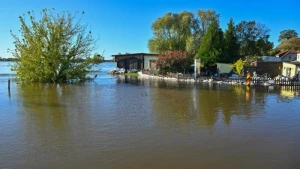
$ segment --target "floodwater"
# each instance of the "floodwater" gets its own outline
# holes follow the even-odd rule
[[[49,84],[18,84],[12,80],[10,94],[7,88],[7,80],[14,77],[4,62],[0,62],[0,108],[0,169],[45,169],[49,168],[70,169],[203,169],[295,169],[300,167],[300,106],[299,90],[292,90],[288,88],[272,87],[251,87],[250,93],[245,92],[245,86],[231,86],[227,85],[180,82],[170,82],[150,79],[127,78],[123,76],[112,76],[105,73],[114,67],[114,63],[103,63],[94,69],[102,68],[95,81],[82,84],[69,84],[65,85]]]

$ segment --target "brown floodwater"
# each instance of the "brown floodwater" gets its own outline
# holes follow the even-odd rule
[[[277,87],[251,87],[250,93],[246,93],[245,86],[232,86],[228,85],[179,82],[170,82],[159,80],[151,80],[108,75],[100,73],[95,81],[82,84],[18,84],[12,81],[10,96],[7,89],[7,77],[0,78],[0,169],[45,169],[49,168],[70,169],[170,169],[241,169],[297,169],[300,165],[300,106],[299,90]]]

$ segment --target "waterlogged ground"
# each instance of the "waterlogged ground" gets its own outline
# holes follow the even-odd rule
[[[18,84],[12,81],[10,95],[7,89],[7,79],[14,77],[9,72],[0,77],[0,168],[29,168],[33,169],[46,168],[80,169],[84,168],[93,169],[103,168],[154,169],[180,169],[184,168],[211,169],[287,169],[300,168],[300,106],[299,90],[292,90],[288,88],[272,87],[252,87],[250,93],[246,93],[244,86],[233,86],[213,84],[202,84],[170,82],[132,78],[121,76],[116,77],[105,74],[115,65],[111,63],[104,63],[94,69],[102,68],[102,72],[95,72],[98,76],[95,81],[84,84],[57,85],[51,84]],[[0,63],[0,75],[3,69]]]

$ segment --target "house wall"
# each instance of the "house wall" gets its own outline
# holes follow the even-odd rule
[[[288,54],[282,58],[281,59],[283,62],[294,61],[297,59],[297,54],[291,53],[289,54]]]
[[[299,61],[300,63],[300,53],[298,53],[297,56],[297,61]]]
[[[150,68],[150,61],[153,60],[157,60],[158,56],[144,56],[144,67],[145,69]]]
[[[299,66],[294,65],[296,64],[288,63],[284,62],[283,64],[282,75],[284,76],[291,77],[296,76],[294,75],[298,72],[298,68]],[[287,70],[287,69],[290,69],[290,75],[286,74],[288,73]]]
[[[218,68],[220,72],[218,73],[231,73],[229,72],[233,69],[230,67],[230,64],[224,63],[217,63],[217,68]]]
[[[116,67],[121,68],[125,68],[126,70],[131,69],[143,69],[143,55],[129,55],[131,54],[127,55],[115,56],[114,61],[115,59],[116,65]]]
[[[283,62],[256,62],[256,66],[257,66],[256,70],[258,75],[261,75],[265,73],[269,73],[271,77],[276,77],[274,76],[280,75],[282,74]]]

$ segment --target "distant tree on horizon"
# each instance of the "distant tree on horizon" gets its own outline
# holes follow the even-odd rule
[[[300,50],[300,38],[294,37],[289,39],[285,41],[284,40],[281,44],[280,43],[276,49],[278,50],[276,51],[283,50]]]
[[[285,30],[281,31],[279,36],[278,41],[279,43],[283,43],[282,42],[292,38],[298,37],[298,32],[297,34],[296,30],[295,30],[287,29],[289,30]]]

